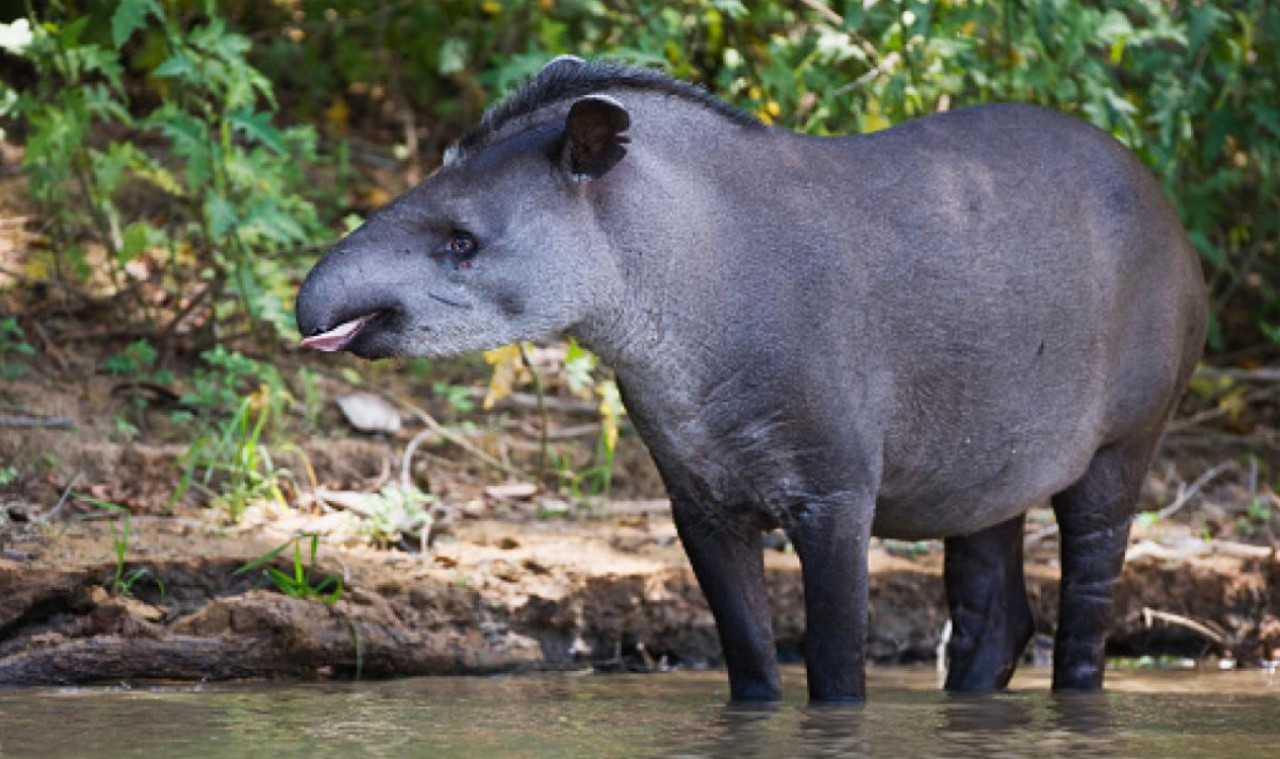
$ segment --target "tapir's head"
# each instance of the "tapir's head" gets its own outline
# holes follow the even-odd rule
[[[343,240],[313,268],[299,292],[296,311],[304,346],[328,351],[349,350],[364,357],[453,355],[563,333],[581,322],[616,290],[617,272],[592,205],[606,175],[623,159],[630,119],[626,108],[608,96],[587,93],[551,104],[530,121],[468,146],[466,137],[436,174],[389,204]],[[549,76],[555,67],[582,65],[578,60],[562,60],[549,65],[539,77]]]

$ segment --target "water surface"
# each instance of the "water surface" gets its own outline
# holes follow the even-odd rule
[[[871,701],[862,708],[821,708],[805,705],[802,671],[786,671],[787,700],[770,708],[727,707],[723,672],[685,672],[650,675],[547,674],[490,678],[421,678],[378,683],[226,684],[199,687],[36,689],[0,691],[0,757],[93,757],[99,759],[182,757],[458,757],[480,759],[656,757],[754,759],[796,757],[984,757],[1114,757],[1126,759],[1280,758],[1280,676],[1256,672],[1198,674],[1173,672],[1110,673],[1107,693],[1054,697],[1047,690],[1047,670],[1018,675],[1011,693],[985,697],[952,697],[938,691],[936,674],[926,669],[880,668],[869,672]]]

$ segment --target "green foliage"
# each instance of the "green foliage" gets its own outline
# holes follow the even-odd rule
[[[142,380],[155,382],[168,385],[174,379],[168,370],[160,369],[158,365],[159,354],[148,340],[140,339],[126,346],[121,352],[108,357],[103,367],[108,373],[134,380]]]
[[[287,470],[277,468],[264,438],[275,402],[271,388],[265,384],[258,392],[243,398],[231,418],[200,435],[191,443],[182,459],[184,471],[182,479],[170,499],[171,504],[184,496],[193,487],[211,500],[214,505],[224,507],[228,523],[238,523],[245,511],[254,501],[273,500],[282,505],[286,503],[280,484],[291,476]]]
[[[115,566],[112,584],[112,594],[126,598],[131,597],[133,588],[138,581],[149,578],[157,587],[162,597],[166,590],[162,579],[148,568],[138,567],[127,571],[126,559],[132,537],[131,512],[125,507],[78,493],[77,500],[93,506],[114,518],[113,546],[115,555]]]
[[[251,504],[259,499],[286,503],[281,486],[293,476],[288,470],[276,466],[268,442],[271,428],[294,402],[279,371],[275,366],[218,346],[201,355],[204,366],[191,374],[191,390],[182,397],[183,404],[197,413],[193,421],[196,432],[182,459],[184,473],[170,500],[170,506],[193,489],[217,507],[224,508],[228,522],[237,523]]]
[[[292,403],[285,381],[278,368],[273,364],[252,358],[219,345],[201,355],[202,366],[190,375],[190,389],[182,398],[183,404],[198,410],[206,422],[215,427],[239,412],[245,398],[255,393],[262,393],[273,415],[279,416],[284,407]]]
[[[1247,505],[1244,513],[1236,520],[1234,528],[1237,536],[1244,537],[1252,537],[1275,526],[1280,520],[1277,516],[1276,508],[1269,498],[1255,497]]]
[[[913,117],[979,102],[1030,101],[1081,115],[1130,145],[1164,182],[1210,272],[1216,319],[1211,338],[1214,347],[1280,336],[1280,250],[1280,36],[1280,5],[1268,0],[1208,0],[1197,4],[1151,0],[856,0],[813,2],[706,0],[610,2],[595,0],[446,0],[408,5],[391,0],[301,0],[279,34],[255,54],[263,70],[295,99],[299,111],[339,132],[369,128],[369,122],[351,123],[350,113],[391,113],[408,128],[419,121],[430,124],[430,148],[436,151],[474,121],[482,107],[557,53],[612,57],[665,68],[678,77],[697,81],[766,121],[818,135],[873,131]]]
[[[273,451],[306,455],[281,432],[288,412],[297,404],[280,370],[274,364],[246,356],[220,345],[201,354],[201,366],[188,375],[188,391],[180,399],[185,410],[174,415],[192,427],[192,439],[181,459],[183,475],[169,500],[170,507],[192,490],[217,508],[224,509],[228,522],[237,523],[252,503],[265,500],[286,504],[285,494],[294,480],[291,470],[276,465]],[[303,395],[303,413],[313,427],[323,401],[315,373],[303,368],[297,372]]]
[[[331,605],[340,600],[343,592],[342,577],[333,573],[313,582],[320,535],[308,533],[296,537],[239,568],[232,574],[241,575],[263,567],[271,562],[292,546],[293,550],[292,575],[267,566],[263,572],[281,593],[295,598],[319,600]],[[302,558],[302,544],[303,540],[309,540],[309,560],[305,565]]]
[[[162,0],[78,4],[67,1],[44,4],[39,16],[10,26],[2,44],[32,63],[40,76],[28,89],[0,91],[0,108],[26,124],[26,165],[32,194],[52,223],[52,263],[62,273],[90,278],[99,248],[117,289],[128,283],[124,265],[141,258],[157,264],[185,300],[201,286],[236,295],[249,314],[287,330],[292,287],[305,263],[287,254],[327,236],[305,192],[305,168],[318,161],[314,128],[276,126],[277,92],[295,118],[323,124],[328,134],[397,134],[396,156],[430,163],[491,101],[558,53],[613,57],[659,67],[702,84],[765,120],[817,135],[872,131],[920,115],[973,103],[1006,100],[1036,102],[1082,115],[1130,145],[1162,178],[1207,265],[1214,298],[1213,346],[1280,339],[1276,238],[1280,238],[1280,6],[1267,0],[1207,0],[1198,4],[1148,0],[805,0],[703,0],[611,2],[596,0],[450,0],[414,4],[393,0],[308,0],[259,6],[229,6]],[[139,185],[158,195],[161,212],[131,212],[123,199]],[[339,167],[348,165],[345,145],[337,146]],[[262,40],[255,47],[237,23]]]
[[[298,382],[302,389],[302,411],[309,429],[317,429],[320,414],[324,404],[325,399],[319,385],[319,374],[303,366],[297,373]]]
[[[316,160],[316,135],[309,127],[279,129],[271,123],[276,101],[268,79],[245,59],[251,43],[211,12],[195,15],[183,12],[187,3],[127,0],[114,4],[93,4],[79,13],[55,1],[30,20],[31,40],[19,51],[39,72],[38,84],[17,94],[8,110],[25,121],[28,131],[24,160],[31,195],[52,225],[51,259],[57,272],[89,281],[93,274],[92,248],[101,247],[116,292],[130,292],[128,264],[144,258],[189,299],[197,294],[197,284],[208,289],[216,306],[225,292],[234,294],[250,318],[288,330],[293,270],[302,263],[282,255],[326,235],[313,206],[300,191],[307,184],[302,169]],[[138,107],[125,88],[126,71],[131,80],[141,75],[160,98],[153,108]],[[138,209],[137,196],[148,197],[150,212]],[[149,308],[139,299],[136,316],[149,317]]]
[[[456,414],[467,414],[475,410],[475,403],[469,386],[463,385],[453,385],[443,382],[436,382],[431,385],[432,392],[436,395],[445,399],[450,409]]]
[[[377,546],[388,547],[398,545],[407,537],[417,536],[422,544],[422,551],[426,549],[426,540],[433,522],[429,507],[435,498],[412,487],[407,488],[390,483],[378,493],[365,496],[362,500],[360,512],[360,535]]]
[[[14,316],[0,317],[0,379],[15,379],[26,374],[29,367],[21,358],[32,356],[35,352],[34,348],[25,341],[25,333]]]

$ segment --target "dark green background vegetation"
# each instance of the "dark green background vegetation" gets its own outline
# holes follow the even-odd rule
[[[351,192],[351,155],[374,152],[415,180],[488,103],[558,53],[613,57],[668,69],[779,125],[820,135],[867,131],[940,110],[986,101],[1029,101],[1080,114],[1130,145],[1164,182],[1204,260],[1213,295],[1212,351],[1272,349],[1280,334],[1276,239],[1280,231],[1280,5],[1264,0],[1019,0],[682,1],[518,0],[195,2],[191,0],[67,0],[28,7],[39,28],[25,53],[5,55],[7,123],[25,148],[32,195],[55,224],[46,253],[50,270],[87,279],[86,245],[105,244],[113,267],[145,255],[173,288],[201,295],[228,322],[246,315],[289,332],[289,295],[300,273],[351,212],[363,213],[384,195]],[[139,302],[130,317],[154,325],[157,316]],[[136,184],[149,184],[149,202],[138,202]],[[123,267],[110,280],[123,289]]]

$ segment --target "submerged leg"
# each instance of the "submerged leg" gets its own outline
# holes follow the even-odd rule
[[[1052,503],[1060,528],[1062,573],[1058,627],[1055,639],[1053,685],[1055,689],[1093,690],[1102,687],[1105,664],[1105,634],[1112,606],[1112,592],[1121,574],[1132,519],[1144,475],[1155,446],[1146,442],[1139,445],[1114,445],[1098,450],[1085,475],[1077,483],[1054,497]]]
[[[786,528],[802,564],[806,612],[805,654],[810,698],[814,701],[835,702],[862,701],[865,697],[865,646],[868,612],[868,548],[873,510],[873,501],[868,497],[862,502],[824,504],[807,508]]]
[[[1023,529],[1025,514],[970,535],[946,539],[944,576],[953,632],[947,650],[950,661],[945,688],[952,691],[976,692],[998,690],[1006,687],[1034,630],[1034,624],[1025,589],[1023,571]]]
[[[765,583],[760,532],[754,529],[733,527],[707,519],[705,510],[693,501],[673,497],[673,513],[678,533],[715,619],[729,676],[731,700],[775,700],[781,698],[781,688]]]

